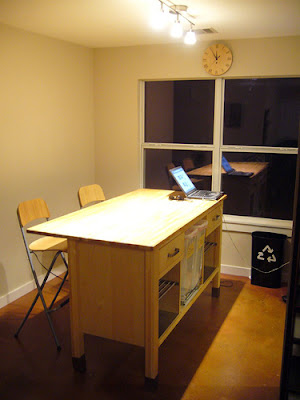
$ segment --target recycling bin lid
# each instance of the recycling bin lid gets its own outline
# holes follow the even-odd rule
[[[256,231],[252,232],[252,238],[266,239],[277,240],[285,240],[287,237],[287,235],[283,234],[276,233],[270,232],[259,231]]]

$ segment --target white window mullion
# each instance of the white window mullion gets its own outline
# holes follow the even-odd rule
[[[298,154],[298,148],[287,148],[277,147],[255,146],[244,146],[226,145],[222,145],[221,147],[222,151],[230,152],[247,153],[254,153],[275,154]]]
[[[143,148],[148,149],[158,149],[175,150],[179,150],[206,151],[212,151],[213,149],[213,145],[209,145],[201,144],[197,145],[191,144],[169,143],[153,143],[150,142],[142,144]]]
[[[214,116],[213,145],[212,166],[213,164],[212,175],[212,191],[219,191],[221,186],[221,150],[223,130],[224,99],[224,91],[225,83],[224,79],[218,78],[215,82],[215,93]]]
[[[142,188],[144,187],[145,177],[145,165],[144,152],[145,132],[145,128],[144,130],[145,124],[145,81],[139,81],[139,96],[138,100],[139,112],[139,140],[140,144],[139,149],[139,187]]]

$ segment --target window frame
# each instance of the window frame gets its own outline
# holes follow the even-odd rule
[[[294,155],[298,155],[298,148],[257,146],[223,145],[223,126],[225,99],[225,81],[231,79],[241,79],[239,78],[215,78],[215,85],[214,115],[213,134],[213,144],[192,144],[170,143],[157,143],[145,142],[145,132],[144,128],[145,114],[145,83],[149,80],[139,80],[139,137],[140,143],[139,147],[140,151],[140,187],[144,187],[145,181],[145,149],[185,150],[196,151],[212,151],[212,190],[219,191],[221,186],[221,160],[223,152],[256,153]],[[253,232],[253,229],[262,231],[266,229],[271,232],[283,233],[291,238],[293,221],[259,217],[232,215],[225,214],[223,217],[223,230],[246,233]],[[269,76],[264,79],[272,79]],[[252,77],[242,79],[252,79]],[[164,79],[156,79],[159,81]]]

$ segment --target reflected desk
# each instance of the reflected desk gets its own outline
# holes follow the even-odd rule
[[[268,162],[230,162],[230,164],[236,171],[253,172],[253,175],[249,177],[243,176],[228,175],[222,167],[222,189],[228,196],[228,201],[226,203],[226,209],[223,211],[227,214],[255,216],[261,216],[266,204],[267,192],[267,188],[266,184],[267,180],[267,172]],[[211,180],[212,174],[212,164],[211,164],[191,170],[187,173],[191,177],[203,177]]]
[[[261,173],[267,168],[268,162],[230,162],[231,167],[238,171],[247,172],[253,172],[253,175],[251,177],[247,177],[252,179],[257,175]],[[194,177],[211,177],[212,175],[212,164],[210,164],[205,166],[191,170],[188,173],[189,176]],[[222,174],[226,174],[226,173],[222,166]]]
[[[74,212],[28,229],[28,232],[67,238],[68,242],[70,281],[70,315],[73,365],[76,370],[85,371],[84,333],[145,347],[145,376],[151,383],[158,375],[158,351],[159,347],[210,282],[212,282],[213,295],[218,296],[220,287],[220,261],[223,201],[226,196],[216,201],[196,200],[173,201],[168,198],[171,191],[147,189],[141,189]],[[210,244],[204,258],[204,280],[187,305],[183,306],[180,301],[180,264],[184,256],[184,237],[186,230],[202,219],[207,219],[206,241]],[[162,282],[170,283],[168,291],[161,295],[160,286]]]

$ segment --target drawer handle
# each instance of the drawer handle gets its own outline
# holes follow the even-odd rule
[[[216,215],[213,219],[213,221],[218,221],[220,219],[221,215]]]
[[[169,258],[176,256],[180,251],[180,249],[179,248],[175,248],[174,252],[172,253],[168,253],[168,257],[171,257]]]

